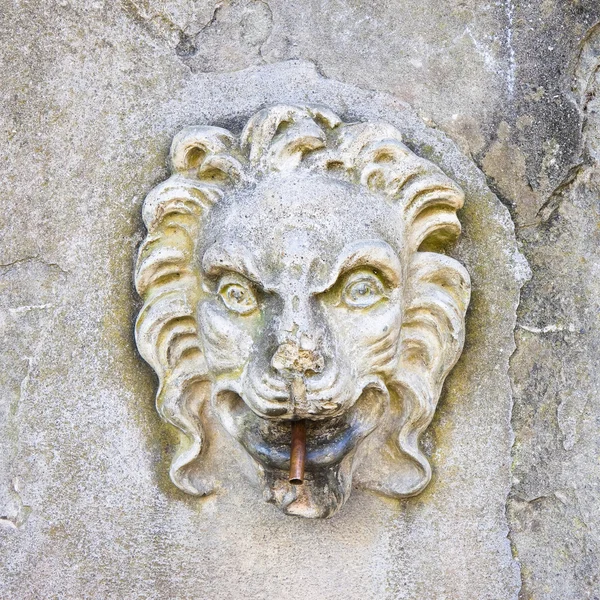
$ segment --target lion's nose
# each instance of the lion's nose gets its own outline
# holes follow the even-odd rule
[[[272,358],[271,363],[272,367],[282,374],[299,374],[307,376],[320,373],[323,369],[324,365],[324,361],[323,357],[319,351],[310,347],[310,344],[301,344],[289,341],[280,344]]]

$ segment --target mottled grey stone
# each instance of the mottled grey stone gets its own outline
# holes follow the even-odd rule
[[[516,433],[513,470],[514,480],[509,506],[512,536],[524,573],[523,598],[545,599],[564,598],[600,598],[600,472],[598,460],[600,453],[600,334],[600,174],[598,149],[600,142],[599,96],[600,30],[596,27],[585,41],[578,60],[573,87],[585,118],[583,125],[583,146],[579,164],[539,210],[536,225],[522,230],[522,240],[532,263],[533,279],[524,289],[519,314],[517,333],[518,350],[512,362],[515,396],[513,423]]]
[[[0,2],[1,54],[2,208],[0,219],[0,389],[0,596],[10,598],[297,597],[315,597],[479,599],[568,600],[599,597],[599,465],[598,183],[597,83],[600,7],[596,0],[505,0],[501,2],[392,0],[376,4],[351,0],[324,2],[154,0],[22,2]],[[174,491],[166,475],[174,441],[151,406],[156,381],[134,351],[132,333],[137,304],[131,281],[133,258],[144,231],[138,211],[145,193],[166,176],[165,159],[171,137],[185,125],[218,121],[235,129],[264,102],[316,101],[328,103],[345,118],[384,118],[402,129],[418,153],[439,163],[469,191],[461,217],[465,232],[453,254],[467,265],[475,283],[465,353],[450,379],[424,445],[434,467],[434,480],[424,495],[398,503],[357,491],[339,516],[328,522],[309,523],[278,515],[240,474],[238,457],[226,457],[222,466],[231,492],[198,502]],[[510,374],[514,391],[514,411],[507,375],[518,289],[528,271],[516,252],[511,216],[520,248],[532,267],[532,279],[524,290]],[[486,180],[441,132],[477,163],[511,217],[486,190]],[[433,131],[401,103],[410,103]],[[507,534],[521,571],[510,557]],[[512,489],[509,474],[513,428]]]
[[[230,74],[189,75],[174,56],[151,87],[147,77],[156,77],[157,66],[151,60],[124,75],[118,69],[95,65],[84,87],[79,68],[52,69],[52,86],[42,94],[57,113],[39,115],[50,122],[46,129],[26,122],[11,138],[8,176],[14,210],[6,241],[6,261],[21,259],[28,244],[60,273],[47,322],[34,332],[37,342],[17,364],[30,367],[13,402],[19,406],[7,444],[11,477],[18,477],[19,502],[30,511],[26,522],[2,530],[5,561],[2,594],[11,597],[203,597],[218,598],[290,596],[300,580],[306,597],[411,598],[418,593],[432,597],[515,598],[519,576],[510,552],[504,511],[509,482],[511,392],[507,375],[518,291],[528,269],[517,251],[509,213],[487,189],[482,174],[443,134],[426,126],[409,108],[395,99],[322,78],[309,63],[291,62]],[[467,200],[461,218],[466,233],[453,252],[473,274],[473,299],[465,353],[451,376],[426,446],[435,468],[434,482],[418,499],[394,502],[356,490],[343,513],[322,524],[285,517],[263,502],[244,476],[243,459],[216,435],[212,446],[221,460],[222,493],[203,500],[186,498],[167,481],[167,465],[172,436],[153,414],[153,378],[135,353],[132,335],[133,315],[139,305],[130,286],[134,250],[144,233],[138,215],[143,194],[165,176],[164,161],[172,134],[189,123],[221,123],[231,128],[266,103],[279,102],[326,102],[346,118],[386,119],[401,130],[409,146],[438,164],[465,189]],[[23,167],[24,158],[37,149],[44,155]],[[30,193],[29,212],[18,200]],[[16,296],[14,304],[26,303],[26,296]]]

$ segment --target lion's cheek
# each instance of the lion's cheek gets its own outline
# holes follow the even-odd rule
[[[397,355],[402,319],[402,312],[399,304],[388,304],[370,311],[359,311],[337,310],[335,315],[331,316],[337,340],[336,344],[343,354],[351,358],[352,368],[356,376],[361,377],[376,372],[381,372],[392,367]]]
[[[199,307],[198,315],[200,323],[200,336],[209,369],[215,374],[238,372],[243,369],[249,360],[253,345],[253,332],[256,328],[251,317],[232,317],[227,310],[206,302]]]

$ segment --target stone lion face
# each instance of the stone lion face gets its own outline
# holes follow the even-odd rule
[[[306,109],[286,107],[285,135],[289,136],[298,120],[303,122],[298,134],[308,149],[290,167],[290,153],[284,154],[288,168],[256,168],[260,175],[234,184],[225,195],[222,174],[240,170],[240,161],[230,149],[229,162],[207,143],[174,142],[174,166],[179,159],[187,177],[162,186],[147,198],[150,237],[140,252],[137,280],[141,293],[151,292],[138,320],[137,339],[141,353],[163,376],[156,401],[163,417],[186,435],[185,446],[175,459],[170,474],[179,487],[191,493],[210,493],[194,475],[193,465],[203,445],[201,405],[209,402],[222,425],[254,459],[268,498],[290,514],[327,517],[340,508],[348,497],[360,445],[377,430],[381,454],[371,460],[367,487],[395,496],[410,495],[423,488],[430,476],[429,464],[418,448],[418,436],[431,419],[442,381],[462,348],[463,319],[468,299],[468,275],[456,261],[433,253],[416,251],[425,238],[416,237],[397,205],[382,188],[396,159],[417,157],[395,141],[386,138],[379,170],[372,159],[364,184],[321,168],[301,169],[296,166],[309,152],[314,158],[325,145],[325,135],[318,143],[306,141],[306,124],[317,125]],[[413,196],[435,195],[425,208],[429,213],[424,235],[444,221],[448,207],[436,211],[435,193],[446,204],[463,202],[459,191],[443,174],[423,168],[427,163],[419,158],[399,173],[414,184]],[[290,461],[291,421],[307,423],[306,479],[302,486],[290,484],[287,477]],[[190,182],[190,172],[197,178],[205,164],[207,184],[199,187]],[[270,134],[271,147],[281,142],[275,127]],[[343,154],[335,155],[336,170],[344,166]],[[374,142],[367,137],[358,153]],[[176,251],[163,242],[170,236]],[[446,221],[456,224],[454,213]],[[210,161],[211,150],[219,159]],[[150,220],[159,217],[159,227]],[[259,138],[254,124],[253,139]],[[407,184],[396,181],[396,189]]]
[[[389,396],[384,382],[397,364],[402,312],[403,266],[397,249],[402,241],[384,201],[363,190],[319,176],[271,176],[252,190],[213,210],[202,237],[209,242],[203,249],[201,266],[210,292],[197,306],[201,335],[209,370],[216,376],[213,397],[225,426],[266,469],[285,470],[290,460],[290,420],[309,419],[307,466],[309,472],[339,464],[376,426]]]

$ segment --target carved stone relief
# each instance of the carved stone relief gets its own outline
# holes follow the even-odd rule
[[[463,191],[436,166],[415,154],[402,141],[401,132],[384,122],[346,123],[324,106],[279,106],[263,109],[250,118],[240,135],[212,125],[188,127],[174,138],[171,150],[172,176],[151,191],[144,202],[143,216],[148,232],[140,250],[136,268],[136,287],[144,302],[135,326],[139,352],[158,374],[157,409],[162,418],[180,432],[180,445],[171,463],[170,478],[182,491],[197,495],[211,494],[213,486],[200,467],[206,447],[207,404],[224,429],[251,455],[268,499],[288,514],[326,518],[341,508],[351,493],[353,475],[360,485],[396,499],[420,493],[431,479],[431,466],[419,446],[420,436],[432,420],[444,380],[459,357],[464,342],[464,317],[470,295],[470,280],[464,266],[441,252],[461,232],[456,212],[463,204]]]

